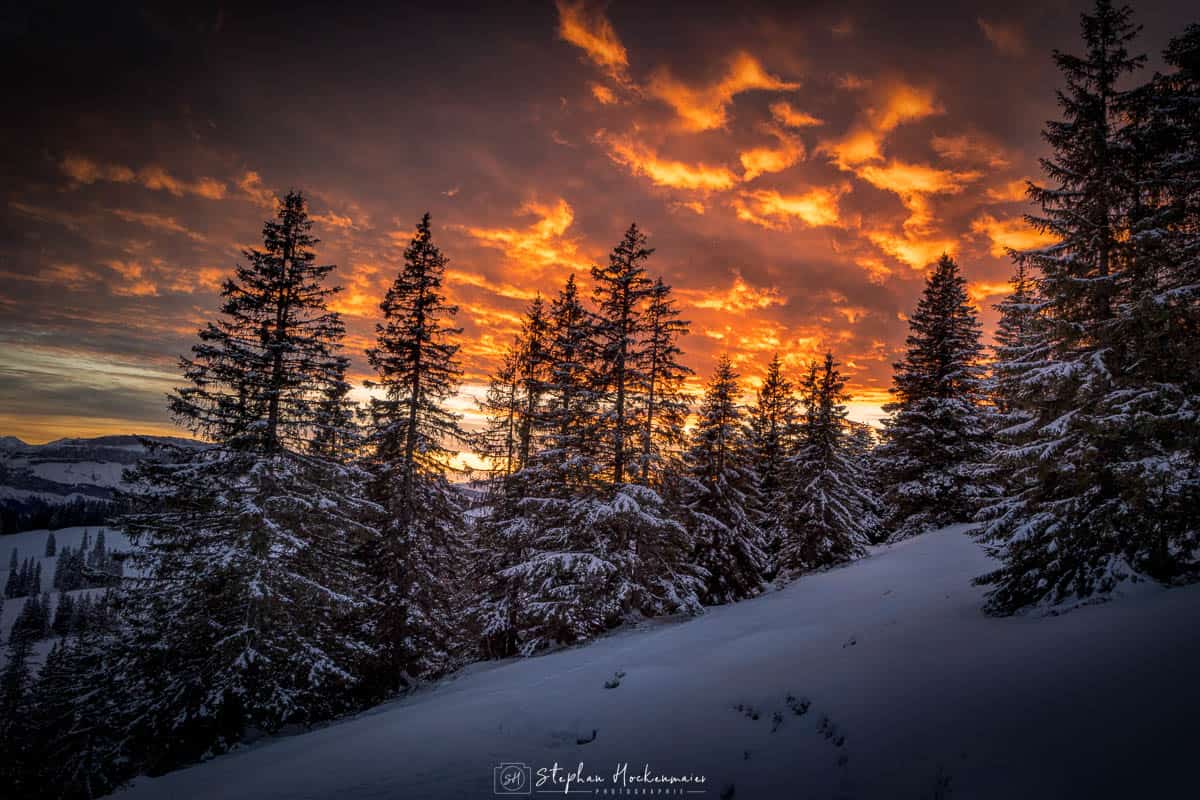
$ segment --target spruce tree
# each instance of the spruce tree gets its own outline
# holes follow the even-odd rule
[[[822,362],[812,362],[800,390],[804,409],[798,435],[798,448],[789,465],[790,487],[790,504],[780,556],[781,567],[790,571],[823,567],[860,557],[871,538],[873,501],[859,480],[860,474],[853,459],[854,449],[847,421],[845,382],[831,353],[827,353]]]
[[[456,358],[459,346],[454,340],[462,331],[450,324],[458,309],[447,302],[442,284],[448,260],[433,242],[429,213],[424,215],[403,255],[404,264],[380,306],[384,319],[376,325],[377,343],[366,355],[378,378],[369,385],[381,391],[370,401],[367,443],[370,450],[371,493],[383,510],[380,535],[368,552],[379,611],[373,623],[383,651],[377,679],[385,692],[407,688],[420,677],[438,674],[454,664],[450,631],[456,599],[453,581],[464,553],[462,496],[448,483],[447,472],[454,454],[449,445],[466,440],[457,416],[446,403],[457,391],[461,374]]]
[[[54,557],[57,553],[57,544],[54,532],[50,532],[47,537],[45,552],[45,557]]]
[[[893,400],[883,407],[891,416],[885,421],[884,442],[878,453],[887,484],[885,490],[886,524],[893,538],[904,538],[932,528],[970,519],[978,508],[979,496],[973,468],[982,458],[987,439],[982,380],[980,329],[975,310],[968,299],[965,282],[954,259],[943,254],[930,276],[918,306],[911,318],[904,359],[894,365]]]
[[[691,434],[690,445],[684,458],[685,472],[682,491],[690,531],[694,541],[696,562],[706,571],[705,602],[711,604],[725,603],[755,595],[761,590],[769,565],[763,533],[756,523],[762,517],[757,475],[754,470],[739,400],[741,393],[738,378],[728,357],[723,354],[718,360],[699,409],[698,420]]]
[[[120,633],[105,667],[128,677],[129,693],[119,700],[145,727],[146,751],[130,757],[163,768],[226,749],[252,728],[272,732],[287,724],[310,724],[354,707],[362,658],[372,650],[357,621],[368,603],[358,584],[354,554],[371,531],[360,522],[369,506],[360,498],[362,479],[355,471],[310,453],[319,400],[338,371],[342,323],[325,305],[334,290],[323,285],[333,266],[317,266],[305,199],[293,191],[280,203],[277,216],[263,225],[263,248],[245,251],[246,262],[224,286],[221,316],[204,328],[190,358],[181,359],[187,384],[169,398],[177,422],[210,444],[198,449],[146,441],[163,458],[142,462],[132,478],[147,491],[135,494],[135,509],[121,524],[135,546],[131,558],[142,579],[122,588]],[[87,556],[87,535],[77,558]]]
[[[752,465],[759,479],[762,512],[758,524],[764,534],[769,554],[773,560],[777,557],[787,508],[787,464],[794,451],[797,432],[797,401],[794,395],[794,387],[785,375],[781,359],[776,352],[769,363],[762,383],[747,416],[748,443],[752,457]]]
[[[541,414],[543,431],[527,466],[505,480],[493,499],[493,513],[478,526],[480,600],[472,612],[483,636],[483,653],[492,656],[534,652],[546,647],[583,641],[633,615],[699,611],[700,572],[690,563],[690,536],[658,492],[632,483],[613,484],[615,406],[620,392],[614,391],[611,363],[600,365],[602,352],[614,353],[611,321],[584,309],[572,277],[551,306],[547,372]],[[624,427],[631,454],[639,442],[635,402],[638,348],[635,340],[627,343],[626,396],[630,401]]]
[[[346,376],[350,359],[339,354],[331,366],[328,381],[322,389],[314,410],[314,422],[308,451],[318,457],[337,462],[351,463],[358,454],[361,444],[361,434],[358,425],[356,404],[349,397],[352,386]]]
[[[518,352],[516,346],[510,346],[503,354],[499,364],[490,377],[488,389],[478,405],[486,420],[484,427],[473,437],[477,451],[487,462],[493,476],[501,480],[512,474],[518,468],[518,432],[520,424],[521,400],[518,372]]]
[[[654,251],[646,246],[648,241],[636,224],[631,224],[623,239],[612,251],[607,265],[592,267],[593,297],[597,307],[593,336],[596,348],[596,388],[602,403],[599,433],[604,443],[603,455],[610,472],[610,482],[616,487],[637,476],[636,468],[629,469],[636,456],[640,433],[635,395],[646,385],[643,339],[646,331],[646,306],[655,289],[646,273],[645,264]]]
[[[593,376],[598,368],[597,342],[593,335],[595,318],[585,307],[579,294],[575,276],[571,275],[551,306],[550,323],[549,365],[544,412],[545,427],[538,457],[539,468],[548,474],[549,484],[545,488],[587,486],[595,479],[599,469],[596,459],[600,393],[596,390]]]
[[[526,313],[521,332],[518,338],[518,377],[521,399],[519,422],[517,429],[517,452],[518,464],[522,467],[529,464],[541,422],[542,398],[548,379],[548,341],[550,321],[547,316],[544,302],[539,294],[531,303]]]
[[[679,318],[680,314],[670,288],[660,277],[652,285],[645,315],[645,337],[641,356],[643,381],[639,412],[641,430],[638,475],[641,484],[649,486],[660,486],[665,473],[671,470],[684,440],[684,426],[691,404],[683,389],[684,382],[693,371],[678,361],[682,353],[677,342],[688,332],[689,323]]]
[[[1064,118],[1047,123],[1044,135],[1053,152],[1042,164],[1050,185],[1031,187],[1030,194],[1042,209],[1028,221],[1057,240],[1052,246],[1014,254],[1017,261],[1038,274],[1039,311],[1034,333],[1021,336],[1014,353],[997,365],[997,373],[1008,375],[1002,401],[1026,416],[1003,433],[996,458],[1007,477],[1002,498],[985,510],[983,539],[1002,566],[979,579],[991,587],[987,608],[1005,614],[1033,604],[1057,603],[1111,591],[1122,581],[1142,577],[1173,581],[1195,573],[1200,536],[1194,511],[1200,499],[1200,469],[1197,464],[1195,343],[1200,337],[1197,312],[1195,172],[1188,190],[1188,164],[1194,171],[1197,119],[1175,111],[1195,106],[1195,44],[1177,38],[1166,56],[1177,73],[1131,89],[1122,89],[1122,79],[1142,67],[1145,58],[1129,51],[1137,32],[1129,10],[1102,1],[1081,18],[1085,55],[1054,54],[1067,86],[1058,95]]]
[[[5,663],[0,673],[0,779],[15,798],[35,789],[31,784],[29,773],[32,763],[29,745],[28,717],[30,705],[30,690],[34,676],[29,663],[32,652],[32,639],[15,623],[9,635]]]

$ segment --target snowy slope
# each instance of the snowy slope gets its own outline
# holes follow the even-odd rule
[[[954,798],[1166,797],[1182,778],[1192,779],[1200,694],[1200,586],[1171,590],[1142,586],[1113,603],[1084,607],[1059,616],[991,619],[979,613],[981,594],[969,581],[989,566],[980,549],[958,529],[947,529],[886,548],[851,566],[802,579],[777,592],[682,623],[660,623],[538,658],[483,665],[408,698],[318,731],[268,741],[184,771],[137,782],[123,798],[255,798],[396,798],[406,800],[493,797],[493,766],[503,761],[525,761],[534,769],[584,762],[584,772],[607,777],[583,790],[611,788],[615,765],[628,762],[629,774],[704,775],[688,797],[719,798],[730,784],[736,798],[935,798],[947,779]],[[785,701],[788,695],[812,700],[810,710],[797,716]],[[626,673],[616,689],[603,686],[618,670]]]
[[[134,435],[119,435],[86,439],[76,438],[61,439],[42,445],[28,445],[13,437],[0,437],[0,532],[4,533],[48,526],[54,527],[88,523],[97,524],[107,519],[115,489],[130,489],[123,481],[124,472],[148,454],[141,437]],[[194,441],[167,437],[146,437],[154,440],[195,447]]]
[[[5,585],[8,577],[11,552],[16,550],[19,563],[30,557],[35,558],[42,568],[42,589],[51,595],[51,614],[55,610],[62,593],[52,588],[58,560],[57,556],[45,557],[46,540],[50,532],[43,529],[0,536],[0,588]],[[60,553],[64,547],[79,548],[86,530],[93,541],[101,529],[105,532],[106,546],[111,550],[129,550],[129,541],[120,530],[109,528],[81,526],[54,530],[55,540]],[[26,597],[8,599],[0,604],[0,642],[7,642],[9,631],[24,605]],[[70,593],[75,596],[101,594],[104,589],[82,589]],[[43,655],[50,647],[53,641],[48,639],[38,643],[34,650]],[[5,662],[5,654],[0,651],[0,663]]]

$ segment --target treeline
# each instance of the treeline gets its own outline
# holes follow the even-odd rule
[[[833,354],[805,368],[800,387],[791,385],[777,356],[753,405],[743,408],[740,379],[728,357],[720,358],[696,409],[683,388],[692,371],[681,363],[680,339],[688,330],[667,283],[647,273],[653,251],[635,224],[612,252],[607,266],[592,268],[590,304],[584,301],[572,276],[549,303],[535,297],[481,404],[490,424],[475,440],[495,469],[489,487],[490,513],[476,525],[471,580],[476,595],[468,613],[482,637],[485,656],[505,656],[585,640],[630,618],[696,612],[702,607],[753,596],[782,571],[790,574],[854,558],[877,533],[877,502],[866,467],[872,443],[870,430],[847,422],[844,381]],[[697,419],[689,431],[684,426],[693,410]]]
[[[1192,352],[1200,334],[1200,28],[1190,27],[1165,52],[1171,72],[1126,90],[1118,82],[1143,62],[1126,51],[1133,35],[1128,13],[1101,2],[1083,20],[1084,56],[1056,55],[1067,85],[1060,95],[1063,119],[1047,124],[1049,186],[1030,189],[1042,212],[1031,220],[1060,243],[1016,256],[1017,269],[990,364],[959,266],[944,256],[931,272],[896,373],[883,436],[846,420],[844,377],[832,352],[791,375],[777,356],[749,406],[732,362],[720,358],[698,405],[690,402],[679,342],[687,329],[668,285],[649,271],[653,250],[635,225],[590,276],[590,298],[570,279],[551,297],[534,300],[483,401],[487,429],[468,435],[450,404],[460,385],[459,333],[442,284],[447,263],[423,217],[381,306],[375,344],[367,351],[375,392],[362,409],[349,400],[343,322],[330,308],[329,266],[318,265],[304,197],[290,192],[225,286],[221,311],[180,365],[186,382],[169,400],[174,418],[212,445],[141,465],[136,478],[147,491],[122,526],[135,545],[132,571],[111,593],[112,622],[68,636],[36,677],[28,665],[30,636],[13,636],[0,687],[0,780],[23,796],[72,797],[105,793],[140,772],[157,773],[225,751],[251,732],[311,724],[362,708],[468,662],[582,641],[629,619],[699,610],[758,593],[769,581],[855,558],[869,544],[975,518],[1001,566],[987,577],[989,610],[1000,613],[1102,593],[1124,579],[1194,579],[1200,526],[1200,370]],[[449,480],[454,455],[471,446],[492,463],[484,514],[471,521],[464,492]]]
[[[63,502],[55,502],[36,497],[19,499],[11,498],[0,500],[0,535],[39,529],[59,529],[68,527],[101,525],[128,507],[119,500],[91,497],[77,496]]]

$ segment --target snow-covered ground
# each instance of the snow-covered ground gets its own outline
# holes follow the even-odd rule
[[[493,797],[494,768],[506,761],[530,765],[534,797],[564,792],[564,784],[536,786],[539,770],[583,768],[583,774],[604,776],[604,782],[570,786],[591,796],[682,796],[697,798],[1032,798],[1183,797],[1194,784],[1200,684],[1200,586],[1168,590],[1141,584],[1110,603],[1079,608],[1062,615],[992,619],[980,614],[981,591],[969,582],[990,566],[987,557],[958,527],[882,548],[856,564],[802,579],[776,592],[680,624],[658,623],[538,658],[480,665],[404,699],[315,732],[267,741],[187,770],[137,782],[122,798],[225,799],[388,798],[411,800]],[[704,784],[616,783],[611,779],[619,764],[628,764],[627,775],[704,776]],[[604,687],[622,671],[618,687]]]

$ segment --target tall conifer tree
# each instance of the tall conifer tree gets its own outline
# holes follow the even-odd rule
[[[699,409],[698,420],[690,436],[690,445],[685,457],[683,496],[698,563],[706,572],[705,601],[711,604],[724,603],[754,595],[760,591],[769,567],[763,534],[757,523],[761,515],[758,479],[752,465],[752,454],[746,437],[738,378],[728,357],[723,355],[719,358]]]
[[[380,391],[370,402],[367,442],[372,479],[372,496],[384,509],[380,535],[369,550],[379,611],[374,626],[383,651],[381,682],[387,691],[408,687],[419,677],[440,673],[454,663],[451,627],[458,598],[453,582],[463,556],[463,497],[450,484],[446,475],[455,454],[451,446],[465,439],[458,417],[446,403],[457,392],[461,375],[457,360],[459,346],[454,340],[462,331],[451,324],[458,308],[447,302],[442,284],[448,260],[433,242],[429,213],[424,215],[403,255],[404,264],[382,302],[383,320],[377,324],[377,343],[366,355],[379,378],[368,385]]]
[[[354,550],[370,537],[359,472],[311,452],[321,401],[342,378],[342,321],[326,305],[334,290],[324,284],[333,267],[316,264],[311,226],[303,196],[293,191],[280,202],[277,218],[263,225],[263,248],[245,251],[246,262],[224,286],[222,316],[204,328],[190,358],[181,360],[188,383],[169,399],[176,421],[212,443],[201,449],[154,445],[172,456],[140,465],[134,478],[147,489],[123,524],[135,546],[132,557],[139,578],[121,590],[122,627],[105,667],[128,677],[129,695],[121,698],[140,725],[146,751],[136,756],[161,766],[180,763],[232,745],[250,728],[271,731],[288,724],[309,724],[354,707],[363,656],[371,650],[358,622],[367,604],[358,580]],[[99,538],[93,558],[103,557]]]
[[[977,511],[978,495],[973,469],[983,456],[988,433],[984,419],[980,332],[976,313],[967,296],[966,284],[955,261],[944,254],[930,275],[918,307],[910,318],[905,357],[896,364],[891,391],[894,399],[884,407],[891,415],[885,423],[884,442],[879,452],[886,483],[885,496],[887,524],[894,538],[903,538],[934,527],[967,520]]]

